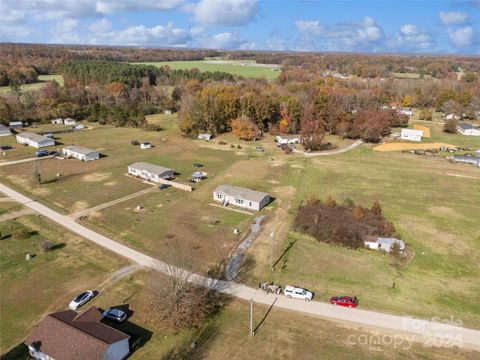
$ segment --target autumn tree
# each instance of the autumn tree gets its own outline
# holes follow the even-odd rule
[[[432,120],[433,116],[433,112],[432,109],[427,108],[423,108],[420,112],[419,115],[419,119],[422,120],[428,120],[428,121]]]
[[[240,117],[233,120],[230,125],[232,129],[232,133],[240,139],[249,141],[258,139],[260,135],[259,129],[253,121],[249,117],[245,116]]]
[[[455,119],[450,119],[445,121],[443,129],[444,132],[449,133],[456,134],[458,131],[458,121]]]

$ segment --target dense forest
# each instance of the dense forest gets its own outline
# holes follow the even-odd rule
[[[460,115],[465,118],[472,118],[480,114],[480,81],[477,75],[478,59],[462,57],[417,57],[344,54],[217,52],[201,50],[168,50],[1,44],[0,77],[4,84],[13,81],[18,84],[33,82],[39,74],[55,72],[64,75],[65,87],[52,82],[40,90],[24,92],[17,87],[11,92],[0,96],[0,120],[5,123],[10,120],[47,121],[54,117],[71,117],[121,126],[145,126],[144,115],[170,109],[177,112],[180,128],[189,137],[205,131],[218,134],[233,130],[240,138],[251,139],[261,137],[263,133],[301,134],[306,150],[321,149],[326,132],[377,143],[395,127],[405,126],[408,118],[384,106],[395,101],[402,106],[421,108],[421,118],[431,120],[433,109]],[[277,79],[271,82],[264,79],[247,79],[221,72],[200,72],[196,69],[188,70],[173,70],[166,66],[159,68],[148,65],[132,65],[125,61],[137,61],[176,59],[196,59],[218,54],[230,58],[254,58],[260,62],[278,62],[282,64],[282,70]],[[399,79],[369,74],[375,66],[383,68],[380,73],[387,75],[394,71],[417,71],[420,66],[431,75],[422,79]],[[473,72],[458,76],[459,67]],[[334,71],[347,72],[347,76],[335,76]]]

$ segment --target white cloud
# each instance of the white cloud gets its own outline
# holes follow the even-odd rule
[[[468,16],[466,13],[458,12],[439,12],[438,14],[440,21],[442,25],[447,25],[460,24],[464,23],[468,20]]]
[[[31,0],[27,1],[23,0],[2,0],[2,7],[8,9],[15,9],[19,11],[29,12],[38,21],[68,18],[75,19],[79,19],[116,13],[123,11],[129,11],[133,12],[140,11],[166,11],[174,9],[184,4],[185,0],[105,0],[101,1],[97,0]]]
[[[318,21],[306,21],[302,20],[294,22],[299,34],[298,49],[303,50],[342,50],[369,49],[380,44],[384,37],[382,28],[372,17],[366,17],[359,21],[330,24],[323,24]]]
[[[73,31],[78,25],[79,21],[75,19],[65,19],[65,20],[57,22],[50,30],[51,32],[56,33],[69,33]]]
[[[229,32],[220,33],[210,36],[211,35],[206,35],[199,39],[199,44],[207,48],[216,49],[229,49],[238,48],[241,46],[242,42],[237,35]]]
[[[405,24],[400,27],[400,31],[391,39],[387,43],[388,46],[397,50],[398,51],[425,51],[431,49],[433,45],[434,40],[430,34],[425,31],[420,29],[415,25],[409,24]]]
[[[112,28],[112,23],[108,20],[105,18],[102,19],[94,23],[89,26],[89,30],[95,33],[104,33],[110,31]]]
[[[456,30],[449,29],[448,32],[449,37],[453,44],[457,46],[468,46],[472,44],[473,42],[474,36],[474,32],[472,28],[473,27],[464,27]]]
[[[248,24],[254,19],[257,9],[258,0],[200,0],[198,3],[185,6],[185,9],[193,13],[196,21],[204,25],[240,26]]]

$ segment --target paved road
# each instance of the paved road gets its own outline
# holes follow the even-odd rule
[[[21,163],[29,162],[37,160],[41,160],[51,158],[54,156],[45,156],[43,157],[35,157],[23,159],[12,161],[0,162],[0,166],[4,166],[13,165]]]
[[[289,299],[279,295],[274,307],[302,313],[307,315],[329,319],[375,329],[400,338],[426,342],[435,344],[446,343],[456,340],[455,344],[461,347],[480,350],[480,331],[456,326],[423,320],[417,320],[410,318],[357,309],[339,308],[328,304],[315,301],[308,302]],[[172,270],[172,266],[155,259],[130,248],[87,228],[76,222],[69,216],[62,215],[43,205],[11,189],[0,183],[0,191],[26,206],[63,226],[78,235],[129,259],[138,264],[166,273]],[[264,295],[261,291],[236,283],[209,279],[199,275],[190,273],[184,270],[175,268],[174,270],[188,275],[190,280],[194,283],[200,284],[245,300],[253,299],[255,303],[270,305],[275,301],[276,295]],[[440,314],[445,317],[449,314]]]
[[[362,140],[358,140],[346,147],[341,149],[333,150],[318,152],[305,152],[297,149],[293,149],[293,153],[301,154],[307,157],[328,156],[335,155],[347,152],[352,150],[362,144],[363,142]]]

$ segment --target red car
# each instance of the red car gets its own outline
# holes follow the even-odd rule
[[[331,304],[341,306],[352,308],[357,307],[358,305],[358,299],[355,297],[341,296],[331,297],[330,302]]]

